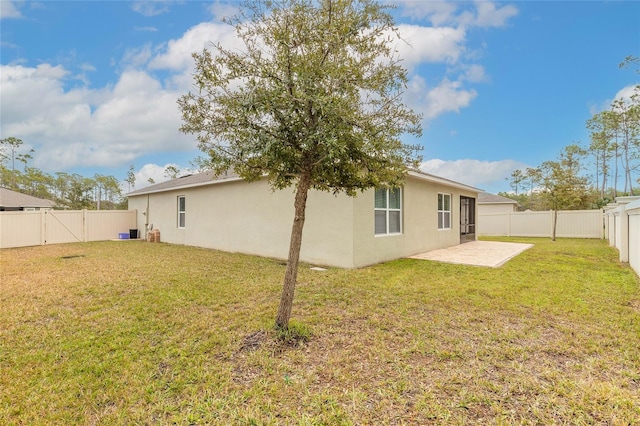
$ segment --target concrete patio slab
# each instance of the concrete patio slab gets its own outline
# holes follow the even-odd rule
[[[504,264],[509,260],[533,246],[533,244],[483,241],[475,241],[443,249],[439,249],[411,256],[412,259],[419,259],[430,260],[449,263],[480,266],[496,268]]]

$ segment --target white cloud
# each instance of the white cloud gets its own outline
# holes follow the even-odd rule
[[[142,27],[135,27],[133,28],[137,31],[144,32],[156,32],[159,30],[155,27],[151,26],[144,26]]]
[[[612,103],[616,100],[622,100],[626,103],[631,102],[631,97],[636,91],[637,84],[632,84],[622,88],[614,95],[612,99],[608,99],[604,101],[591,103],[588,107],[591,115],[594,115],[603,111],[610,110],[612,106]]]
[[[503,27],[507,25],[507,21],[518,14],[518,9],[512,5],[508,5],[497,7],[494,2],[482,0],[479,0],[472,3],[462,2],[420,1],[399,1],[401,15],[421,19],[427,19],[436,27],[446,26],[467,27]]]
[[[146,66],[149,61],[153,58],[153,53],[151,44],[148,43],[140,47],[134,48],[130,48],[126,50],[120,62],[121,67],[124,69],[133,69],[142,68]]]
[[[425,80],[420,75],[414,75],[408,85],[405,95],[405,100],[413,110],[423,113],[425,120],[431,120],[444,113],[451,112],[459,112],[461,108],[469,106],[472,100],[477,96],[477,92],[473,89],[464,89],[462,81],[451,81],[446,78],[440,81],[438,85],[434,87],[428,87]]]
[[[16,2],[9,0],[0,0],[0,19],[15,18],[21,18],[22,16],[21,12],[16,6]]]
[[[639,93],[637,90],[638,85],[628,85],[617,92],[615,96],[614,95],[614,100],[619,100],[630,101],[632,96]]]
[[[438,159],[432,159],[422,163],[420,167],[422,171],[476,187],[482,189],[488,190],[494,187],[503,186],[513,170],[526,168],[526,164],[513,160],[487,161],[483,161],[471,159],[464,159],[449,161]]]
[[[403,66],[409,69],[420,63],[429,62],[438,62],[453,63],[457,62],[464,49],[465,35],[464,29],[458,28],[434,28],[415,25],[402,24],[398,26],[398,30],[403,40],[397,42],[395,47],[399,55],[403,60]]]
[[[458,81],[450,81],[444,78],[438,86],[430,90],[426,96],[427,104],[426,117],[435,117],[441,113],[454,111],[459,112],[460,108],[469,106],[470,102],[478,95],[474,89],[466,90],[462,88],[462,83]]]
[[[42,64],[35,68],[31,68],[20,66],[0,66],[0,81],[2,89],[2,96],[0,100],[2,107],[2,119],[3,125],[1,129],[3,134],[7,134],[8,127],[25,119],[32,119],[36,116],[45,114],[51,109],[61,106],[60,101],[67,105],[75,103],[83,96],[76,91],[69,92],[62,100],[58,96],[63,90],[60,81],[69,73],[61,66],[53,66],[46,64]],[[50,96],[44,94],[56,95],[57,99]]]
[[[153,163],[147,163],[141,167],[138,171],[134,171],[135,179],[135,187],[131,191],[141,189],[148,186],[166,181],[170,179],[169,177],[165,176],[165,169],[169,166],[173,166],[181,172],[177,176],[183,176],[189,174],[198,173],[189,168],[180,169],[180,166],[174,163],[167,163],[163,166]],[[128,192],[128,184],[125,180],[122,184],[123,186],[123,191]],[[149,182],[149,178],[153,180],[153,183]]]
[[[164,176],[164,171],[167,166],[172,165],[175,167],[179,167],[177,165],[168,163],[164,167],[156,164],[149,163],[142,166],[138,171],[134,173],[135,177],[135,189],[140,189],[150,185],[149,179],[153,179],[154,183],[158,183],[170,180]]]
[[[211,41],[222,40],[226,47],[237,44],[233,27],[223,24],[203,23],[192,28],[181,37],[162,46],[147,45],[127,51],[121,62],[123,68],[116,84],[100,88],[76,87],[69,89],[66,84],[74,77],[61,65],[42,64],[36,67],[13,65],[2,65],[0,71],[2,91],[1,103],[2,117],[1,137],[14,136],[34,145],[36,152],[33,165],[45,170],[100,166],[115,167],[130,163],[144,154],[155,152],[188,151],[196,148],[195,137],[182,134],[178,130],[182,123],[177,100],[189,88],[192,81],[193,60],[190,53],[204,49]],[[145,71],[145,69],[169,71],[165,85]],[[93,71],[93,66],[86,64],[81,67],[84,71]]]
[[[418,19],[422,19],[426,18],[435,26],[440,26],[453,23],[458,6],[454,2],[436,1],[420,1],[412,0],[410,1],[400,1],[401,11],[402,16],[410,17]]]
[[[172,2],[168,1],[134,1],[131,6],[132,10],[143,15],[143,16],[150,17],[159,15],[165,13],[169,11],[169,7]]]
[[[0,41],[0,47],[8,49],[15,49],[19,48],[19,45],[9,42],[4,41]],[[20,59],[23,60],[24,62],[24,59]]]
[[[64,85],[68,72],[61,66],[54,67],[44,64],[34,68],[15,66],[2,66],[0,74],[3,91],[2,100],[2,137],[15,136],[33,145],[36,150],[34,165],[45,170],[59,170],[79,166],[102,166],[113,167],[125,164],[146,153],[168,151],[187,151],[195,148],[193,137],[183,135],[178,132],[181,121],[176,101],[179,94],[162,88],[159,82],[142,71],[125,71],[115,86],[97,90],[84,88],[65,90]]]
[[[463,79],[469,82],[476,83],[486,82],[488,78],[483,67],[477,64],[473,64],[463,67],[465,68]]]
[[[244,51],[244,44],[236,35],[234,27],[224,23],[217,23],[205,22],[192,27],[179,38],[170,40],[155,51],[155,56],[149,58],[148,66],[149,70],[164,70],[172,73],[165,83],[170,86],[173,90],[185,92],[191,89],[193,84],[193,72],[195,64],[192,54],[195,52],[200,53],[205,49],[211,48],[213,43],[219,42],[225,49]]]
[[[220,3],[220,1],[215,1],[208,8],[213,17],[221,21],[224,18],[230,18],[238,14],[239,10],[239,3],[235,4],[225,3]]]
[[[180,37],[158,45],[149,44],[131,48],[121,57],[117,81],[103,87],[91,88],[84,74],[74,75],[61,65],[42,64],[36,67],[16,65],[1,65],[2,137],[15,136],[34,146],[36,153],[34,165],[45,170],[99,166],[116,167],[128,164],[146,153],[193,150],[196,146],[194,135],[181,135],[178,130],[182,123],[176,100],[193,85],[194,60],[191,55],[219,42],[229,50],[243,50],[244,46],[232,26],[222,23],[204,22],[190,28]],[[471,84],[486,81],[488,77],[480,64],[468,64],[467,33],[463,26],[444,26],[436,28],[402,23],[398,30],[408,43],[398,41],[398,53],[413,74],[423,63],[439,63],[448,65],[448,76],[429,83],[417,74],[412,75],[404,100],[428,121],[447,112],[458,112],[469,105],[478,94]],[[421,2],[410,5],[441,25],[452,23],[451,17],[460,20],[460,4]],[[497,8],[491,3],[491,7],[476,5],[477,12],[471,16],[478,25],[496,25],[509,19],[511,9]],[[165,12],[173,2],[135,2],[132,7],[138,12],[150,16]],[[209,9],[215,17],[230,16],[236,8],[216,1]],[[84,64],[80,67],[83,72],[98,71],[90,64]],[[3,0],[3,17],[14,4]],[[78,88],[76,78],[86,83]],[[146,182],[150,175],[139,179]],[[164,80],[160,80],[153,75],[161,75]],[[70,88],[69,81],[77,85]]]
[[[496,7],[495,3],[488,1],[482,1],[480,0],[475,2],[477,10],[475,16],[471,15],[469,22],[470,25],[482,27],[503,27],[507,25],[507,21],[518,14],[518,9],[512,5],[507,5],[500,7]],[[463,18],[461,16],[461,23],[465,23]],[[465,15],[466,20],[467,15]]]
[[[224,47],[229,49],[242,48],[244,43],[236,37],[235,30],[232,26],[222,23],[216,23],[206,22],[197,25],[189,29],[181,38],[170,40],[158,55],[153,58],[149,64],[150,69],[161,69],[177,71],[183,71],[192,69],[194,64],[192,53],[196,52],[200,53],[206,48],[210,47],[212,42],[220,42]]]
[[[88,71],[96,71],[96,69],[92,64],[88,63],[84,63],[80,65],[80,69],[83,71],[87,72]]]

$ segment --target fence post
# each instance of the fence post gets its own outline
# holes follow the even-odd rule
[[[46,218],[47,210],[41,208],[40,213],[40,239],[41,245],[45,245],[46,243]]]
[[[82,242],[87,242],[88,238],[87,221],[87,209],[83,209],[82,212]]]
[[[511,237],[511,219],[512,221],[511,215],[511,211],[508,210],[507,213],[507,237]]]
[[[621,262],[629,262],[629,218],[628,214],[626,210],[626,205],[622,205],[620,208],[620,230],[621,240],[619,243],[619,254]]]

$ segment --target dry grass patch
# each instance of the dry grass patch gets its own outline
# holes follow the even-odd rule
[[[358,270],[311,271],[304,265],[299,276],[291,334],[277,333],[272,327],[285,268],[280,261],[165,244],[105,242],[1,250],[2,274],[0,301],[0,424],[557,424],[562,423],[627,425],[640,423],[640,282],[629,267],[616,262],[616,252],[603,241],[512,239],[536,245],[498,270],[415,260],[401,260]]]

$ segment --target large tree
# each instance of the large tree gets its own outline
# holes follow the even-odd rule
[[[616,120],[613,112],[609,111],[603,111],[596,114],[587,121],[587,127],[590,131],[590,136],[591,142],[589,146],[589,151],[595,158],[596,174],[596,185],[599,189],[601,198],[605,199],[611,160],[613,157],[616,162],[614,169],[614,176],[617,176],[617,162],[618,156],[614,155],[617,150],[618,145],[615,140],[615,127]],[[616,194],[612,193],[614,199]]]
[[[510,187],[515,191],[515,195],[517,196],[518,195],[518,191],[521,186],[525,180],[527,178],[526,177],[522,170],[518,169],[514,170],[511,174],[509,179],[508,177]]]
[[[632,171],[637,168],[636,162],[640,157],[640,86],[636,86],[633,95],[628,100],[617,99],[612,103],[611,108],[612,113],[616,115],[617,131],[619,136],[621,152],[621,157],[624,174],[624,191],[625,195],[633,195],[633,190]]]
[[[565,147],[557,161],[545,161],[539,168],[540,172],[541,196],[547,207],[553,211],[552,240],[556,241],[557,216],[560,209],[568,210],[587,209],[592,207],[593,201],[588,178],[582,174],[583,168],[582,161],[586,154],[586,150],[574,144]]]
[[[130,167],[127,173],[127,177],[125,180],[128,184],[129,192],[131,192],[132,188],[135,188],[136,177],[135,175],[134,166],[130,164]]]
[[[288,327],[296,283],[307,197],[310,188],[355,196],[358,191],[373,187],[392,187],[401,185],[409,167],[416,167],[419,160],[416,147],[401,142],[401,134],[421,135],[420,116],[402,103],[402,96],[407,80],[407,74],[392,46],[399,38],[392,19],[385,7],[372,0],[286,0],[264,1],[247,1],[238,16],[230,20],[244,46],[242,50],[217,44],[209,50],[194,54],[196,91],[179,98],[184,122],[181,131],[197,135],[200,148],[208,157],[210,167],[219,174],[232,167],[247,182],[266,177],[274,190],[295,186],[294,217],[282,294],[275,325],[283,330]]]
[[[23,141],[15,137],[8,137],[0,140],[0,165],[4,167],[4,161],[10,161],[11,167],[10,173],[4,173],[2,175],[9,174],[10,178],[9,188],[14,189],[18,189],[17,185],[15,161],[17,159],[22,162],[19,152],[20,147],[23,145]],[[8,184],[3,181],[4,186]],[[27,160],[25,157],[25,165]]]

